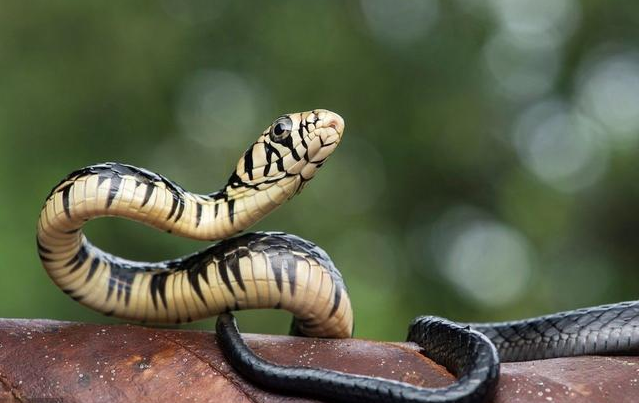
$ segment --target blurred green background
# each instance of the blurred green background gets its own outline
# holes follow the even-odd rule
[[[44,198],[61,177],[82,166],[105,161],[123,161],[161,173],[195,192],[211,192],[222,186],[244,150],[274,118],[283,113],[324,107],[340,113],[346,120],[345,140],[307,190],[252,229],[287,231],[312,240],[327,250],[344,276],[354,304],[357,337],[402,340],[411,317],[426,313],[473,321],[509,319],[638,297],[638,4],[632,1],[518,0],[262,2],[209,0],[126,2],[27,2],[8,0],[0,10],[0,317],[31,317],[100,322],[114,322],[74,302],[55,287],[41,267],[35,249],[35,224]],[[87,224],[89,237],[106,250],[134,259],[155,260],[176,257],[204,247],[204,243],[180,239],[124,220],[102,219]],[[289,326],[287,313],[264,311],[240,314],[243,331],[285,333]],[[212,329],[211,320],[189,326]]]

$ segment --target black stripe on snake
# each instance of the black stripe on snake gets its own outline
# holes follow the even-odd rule
[[[216,330],[225,355],[239,372],[257,384],[285,393],[308,395],[341,402],[485,402],[492,398],[499,376],[499,361],[536,359],[587,354],[638,354],[638,301],[578,310],[521,321],[489,324],[462,324],[431,316],[417,317],[410,326],[408,340],[418,344],[426,356],[447,367],[459,380],[446,388],[423,388],[400,382],[313,368],[280,366],[260,359],[243,343],[230,310],[265,308],[286,309],[294,315],[291,333],[308,337],[352,337],[353,315],[345,283],[327,253],[309,241],[284,233],[248,233],[236,236],[302,190],[336,148],[342,137],[344,125],[342,117],[325,109],[279,116],[243,154],[224,188],[210,194],[193,194],[161,175],[126,164],[108,163],[88,166],[70,174],[54,187],[41,210],[37,228],[37,249],[43,265],[55,284],[77,301],[97,311],[120,318],[155,323],[181,323],[218,315]],[[103,216],[124,217],[179,236],[220,242],[204,250],[178,259],[154,263],[126,260],[101,250],[89,242],[80,230],[86,221]]]

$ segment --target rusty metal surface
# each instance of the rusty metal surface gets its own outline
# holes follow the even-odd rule
[[[221,402],[310,403],[314,400],[281,396],[255,387],[247,383],[229,367],[218,347],[213,333],[159,329],[128,325],[98,325],[40,320],[4,320],[0,321],[0,402],[46,399],[39,401],[98,402],[130,401],[145,402],[170,401]],[[634,402],[638,400],[638,357],[581,357],[520,363],[503,364],[501,381],[495,402]],[[263,357],[282,364],[316,366],[367,375],[381,376],[429,387],[445,386],[455,380],[446,370],[420,355],[415,345],[408,343],[385,343],[353,339],[345,340],[319,340],[284,336],[244,335],[249,344]]]

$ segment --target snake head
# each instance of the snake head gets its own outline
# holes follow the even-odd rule
[[[227,193],[232,196],[264,191],[276,185],[283,191],[276,194],[274,190],[268,196],[274,201],[281,202],[299,192],[307,181],[311,179],[338,145],[342,137],[345,122],[339,115],[327,110],[317,109],[312,111],[282,115],[274,120],[244,154],[238,163],[227,185]]]

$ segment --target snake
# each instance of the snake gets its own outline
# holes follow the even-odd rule
[[[285,114],[275,119],[242,155],[224,187],[210,194],[198,194],[188,191],[162,175],[127,164],[111,162],[87,166],[68,174],[48,194],[38,218],[36,240],[38,255],[48,275],[60,289],[81,304],[109,316],[146,323],[180,324],[218,315],[216,333],[223,352],[234,368],[249,380],[265,388],[288,394],[314,396],[328,401],[409,403],[414,402],[476,403],[489,401],[496,391],[500,362],[589,354],[624,354],[638,352],[638,301],[633,301],[559,313],[521,321],[478,324],[459,323],[435,316],[420,316],[411,323],[407,340],[418,344],[423,354],[449,369],[458,379],[450,386],[439,388],[420,387],[398,381],[317,368],[284,366],[269,362],[256,355],[243,340],[231,311],[250,309],[282,309],[293,313],[292,334],[308,337],[347,338],[353,335],[353,310],[344,280],[328,254],[314,243],[284,232],[242,232],[301,191],[336,149],[343,137],[344,121],[340,115],[322,108],[305,112]],[[89,242],[82,229],[86,221],[105,216],[126,218],[174,235],[217,243],[191,255],[159,262],[134,261],[110,254]]]

